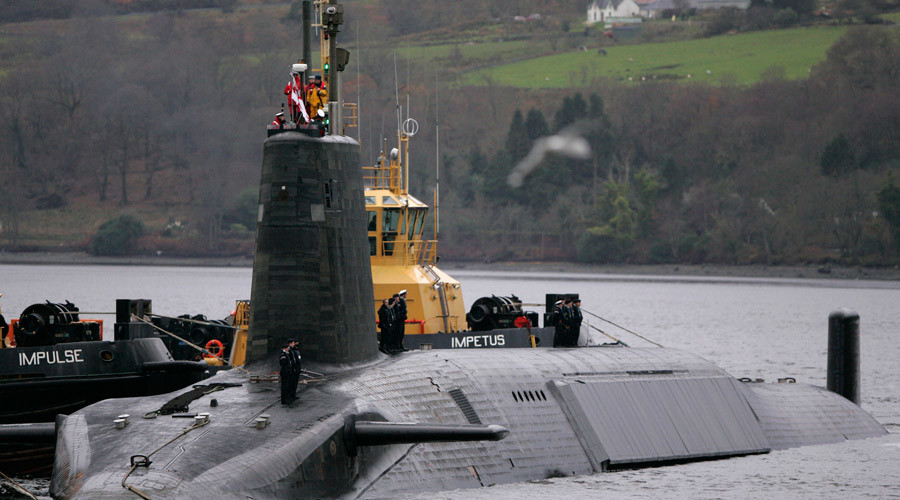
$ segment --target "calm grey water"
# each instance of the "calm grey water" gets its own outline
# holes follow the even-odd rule
[[[825,385],[828,313],[842,307],[854,310],[861,315],[862,405],[892,432],[883,438],[787,450],[763,455],[640,470],[609,473],[424,495],[410,498],[459,500],[474,498],[512,499],[607,498],[900,498],[900,282],[827,280],[702,278],[546,273],[507,273],[447,270],[462,283],[467,306],[482,295],[515,293],[526,302],[543,303],[545,293],[580,293],[584,309],[625,327],[667,347],[675,347],[699,354],[737,377],[773,379],[793,375],[799,382]],[[115,298],[151,298],[155,314],[171,315],[203,313],[212,318],[223,318],[232,311],[236,299],[249,298],[251,272],[249,268],[70,266],[0,265],[0,304],[7,319],[18,316],[23,308],[35,302],[71,300],[84,311],[113,312]],[[592,317],[590,323],[636,347],[650,344]]]

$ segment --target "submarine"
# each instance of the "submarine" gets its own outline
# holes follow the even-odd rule
[[[49,472],[53,457],[52,440],[56,414],[73,412],[87,405],[109,398],[167,393],[208,377],[210,373],[207,363],[175,360],[162,342],[144,325],[134,321],[133,317],[150,312],[150,301],[133,301],[117,302],[114,340],[102,341],[102,320],[83,319],[79,310],[72,302],[54,303],[48,301],[27,306],[18,319],[13,319],[8,327],[0,313],[0,402],[0,470],[12,474],[41,474]]]
[[[887,431],[858,405],[853,364],[843,371],[839,361],[858,357],[858,316],[848,313],[833,315],[836,350],[848,354],[829,362],[829,389],[790,381],[763,383],[738,379],[703,358],[675,348],[608,346],[572,348],[416,350],[388,356],[378,352],[371,308],[374,300],[358,142],[341,134],[340,70],[328,74],[330,134],[312,134],[304,127],[278,129],[264,141],[245,368],[222,371],[192,388],[156,396],[104,400],[57,419],[55,457],[50,492],[55,498],[377,498],[592,473],[619,469],[765,453],[774,450],[883,435]],[[279,351],[289,338],[300,339],[304,371],[296,402],[281,405],[277,377],[272,377]],[[316,2],[325,36],[322,66],[335,62],[343,6],[330,2]]]

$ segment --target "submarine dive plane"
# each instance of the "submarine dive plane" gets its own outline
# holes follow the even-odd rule
[[[885,434],[885,429],[854,402],[835,392],[801,383],[766,384],[740,381],[701,357],[675,349],[613,346],[574,348],[420,350],[388,357],[378,352],[372,315],[373,293],[358,142],[341,133],[340,66],[328,74],[330,134],[310,134],[308,127],[278,129],[265,140],[259,195],[260,203],[251,293],[252,303],[245,370],[222,371],[186,392],[146,397],[105,400],[56,420],[57,438],[51,493],[55,498],[384,498],[410,493],[468,488],[688,460],[735,456]],[[278,351],[288,338],[300,338],[305,372],[297,402],[280,405],[278,382],[268,375],[277,365]],[[336,62],[343,6],[322,0],[315,3],[325,35],[322,65]],[[304,1],[304,19],[309,20],[310,2]],[[852,328],[859,317],[842,318]]]

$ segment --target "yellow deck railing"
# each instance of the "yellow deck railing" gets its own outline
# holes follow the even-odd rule
[[[382,254],[379,256],[372,256],[372,265],[399,265],[403,266],[418,265],[431,265],[435,264],[437,240],[404,240],[386,241],[382,242]]]
[[[363,174],[364,186],[368,189],[387,189],[396,193],[400,193],[400,171],[399,166],[390,164],[383,166],[363,166]]]

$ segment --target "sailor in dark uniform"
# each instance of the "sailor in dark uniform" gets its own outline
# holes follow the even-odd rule
[[[564,327],[564,334],[562,347],[577,347],[577,332],[575,332],[573,326],[574,316],[572,304],[572,300],[569,296],[563,299],[563,303],[561,308],[562,320]]]
[[[290,352],[292,356],[293,366],[293,370],[290,389],[289,389],[292,399],[296,399],[296,392],[298,385],[301,372],[301,356],[299,346],[299,341],[295,339],[290,339],[288,343]]]
[[[550,316],[551,322],[555,329],[553,341],[553,347],[561,347],[565,345],[565,326],[563,320],[563,314],[562,310],[563,304],[563,300],[558,300],[555,304]]]
[[[0,348],[6,348],[7,337],[8,333],[8,325],[5,319],[2,314],[2,310],[0,310]],[[0,294],[0,297],[2,297],[2,294]]]
[[[573,300],[572,311],[572,327],[571,338],[573,347],[577,346],[580,335],[582,322],[583,322],[583,315],[581,311],[581,300],[577,298]]]
[[[404,347],[403,342],[405,334],[405,322],[407,319],[407,306],[406,304],[407,290],[403,289],[396,295],[396,314],[395,325],[394,350],[397,352],[408,351],[408,349]]]
[[[290,350],[289,345],[286,344],[282,346],[282,351],[279,358],[280,370],[281,394],[281,404],[286,405],[290,403],[294,400],[294,395],[290,392],[292,375],[293,373],[293,355]]]
[[[391,327],[388,334],[388,337],[385,342],[385,346],[388,354],[396,354],[399,350],[397,347],[399,331],[398,324],[400,322],[399,315],[399,303],[400,301],[399,294],[395,294],[391,297],[390,301],[392,317]]]
[[[388,354],[388,348],[393,331],[393,320],[394,316],[393,305],[393,299],[384,299],[382,305],[378,311],[378,315],[380,334],[379,339],[379,350],[384,353]]]
[[[7,337],[8,333],[8,325],[5,319],[1,313],[0,315],[0,348],[6,348]]]

